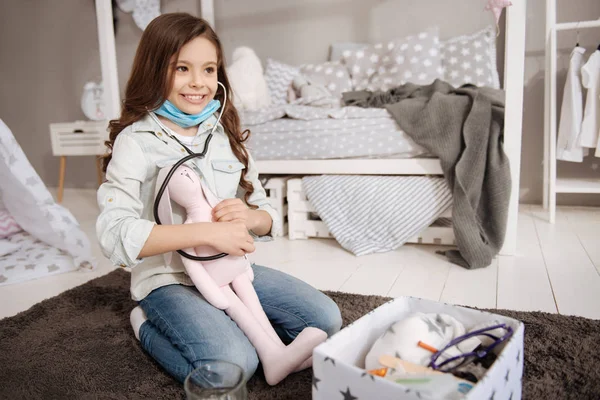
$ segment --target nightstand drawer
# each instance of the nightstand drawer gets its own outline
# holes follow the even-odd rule
[[[98,155],[102,155],[106,153],[106,147],[104,143],[109,138],[108,127],[108,121],[78,121],[70,123],[58,123],[50,124],[50,130],[53,155],[57,156]]]

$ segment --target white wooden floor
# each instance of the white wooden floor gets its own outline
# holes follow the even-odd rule
[[[457,304],[488,308],[501,308],[519,310],[535,310],[600,319],[600,242],[597,231],[600,227],[600,208],[559,208],[556,225],[547,224],[542,207],[522,205],[519,217],[518,255],[514,257],[498,257],[487,269],[467,270],[449,263],[434,251],[443,247],[420,245],[407,245],[393,252],[357,257],[342,249],[333,239],[315,239],[291,241],[281,237],[272,242],[257,244],[257,251],[251,256],[254,262],[282,270],[308,282],[319,289],[388,296],[408,295]],[[66,190],[64,203],[78,219],[92,241],[95,254],[101,262],[95,272],[74,272],[9,286],[0,286],[0,318],[13,315],[44,299],[111,271],[113,267],[103,258],[95,241],[94,223],[98,212],[94,190]]]

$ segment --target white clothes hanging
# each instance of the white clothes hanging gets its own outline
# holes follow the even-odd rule
[[[578,144],[583,147],[596,148],[598,144],[598,137],[600,126],[600,102],[598,98],[600,91],[600,50],[596,50],[591,55],[586,63],[581,69],[582,81],[583,87],[587,88],[587,95],[583,119]]]
[[[583,62],[583,55],[586,49],[578,46],[572,51],[565,85],[560,117],[558,135],[556,155],[557,159],[565,161],[582,162],[584,155],[588,155],[588,149],[585,149],[578,145],[578,140],[581,130],[581,125],[583,118],[583,97],[580,76],[580,72]]]

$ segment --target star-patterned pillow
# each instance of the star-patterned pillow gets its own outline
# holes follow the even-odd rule
[[[343,53],[343,60],[349,71],[352,79],[352,83],[355,90],[385,90],[409,82],[420,84],[427,84],[440,77],[442,73],[440,55],[438,28],[434,27],[414,35],[384,43],[380,43],[353,51],[348,50]]]
[[[486,86],[496,88],[500,88],[499,79],[496,62],[496,38],[495,27],[491,26],[471,35],[452,38],[446,41],[441,44],[441,51],[442,65],[444,73],[444,80],[456,87],[469,83],[479,86]]]
[[[330,93],[335,97],[341,97],[342,93],[352,90],[352,83],[347,68],[339,62],[327,62],[320,64],[306,64],[300,67],[300,72],[309,79],[312,83],[320,84],[327,88]]]

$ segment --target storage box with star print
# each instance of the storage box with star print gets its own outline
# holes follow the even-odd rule
[[[399,297],[377,308],[346,327],[316,348],[313,353],[313,373],[312,400],[409,400],[418,400],[424,398],[419,393],[394,382],[367,373],[364,367],[365,358],[375,341],[394,323],[416,312],[429,313],[445,313],[455,318],[466,326],[472,326],[483,323],[494,322],[504,323],[512,328],[514,332],[510,339],[497,347],[495,351],[497,358],[485,375],[463,398],[472,400],[503,399],[520,400],[522,388],[524,326],[520,321],[499,315],[423,299],[408,297]]]

